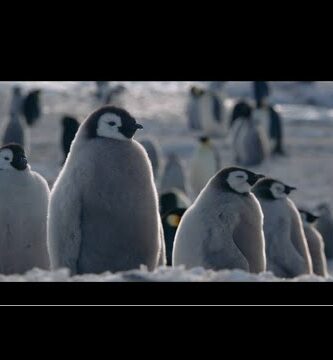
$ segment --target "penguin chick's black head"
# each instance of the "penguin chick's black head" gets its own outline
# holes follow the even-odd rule
[[[230,167],[222,170],[212,179],[212,185],[216,188],[222,189],[225,191],[246,195],[250,193],[252,186],[260,179],[265,177],[262,175],[256,174],[246,169],[238,167]]]
[[[286,198],[292,191],[296,190],[296,188],[285,184],[278,180],[269,178],[268,178],[261,180],[257,183],[253,189],[254,194],[259,197],[261,198],[273,200],[277,200],[279,199]]]
[[[199,142],[202,144],[206,144],[210,142],[210,138],[207,136],[202,136],[199,138]]]
[[[304,216],[305,221],[308,223],[312,224],[316,222],[319,218],[319,216],[317,216],[311,213],[310,212],[303,209],[298,209],[298,210],[303,218]]]
[[[135,119],[126,111],[123,109],[112,106],[104,106],[97,110],[89,116],[87,120],[85,125],[87,130],[87,134],[88,138],[92,138],[101,137],[109,138],[121,140],[127,140],[132,139],[134,135],[138,129],[143,129],[143,126],[137,123]]]
[[[190,90],[191,95],[195,97],[202,97],[200,96],[204,95],[205,91],[204,89],[199,88],[195,86],[192,86]]]
[[[19,171],[22,171],[26,169],[28,165],[28,163],[24,150],[20,145],[16,144],[7,144],[0,148],[0,170],[6,170],[12,168],[13,168]]]
[[[252,107],[246,100],[242,100],[236,104],[233,110],[232,117],[232,123],[236,120],[240,118],[250,118],[252,114]]]

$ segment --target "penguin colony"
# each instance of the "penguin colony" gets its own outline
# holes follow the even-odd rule
[[[245,100],[236,103],[229,122],[223,103],[223,82],[216,82],[207,89],[191,87],[187,116],[189,129],[195,133],[197,143],[187,175],[177,153],[169,153],[163,166],[163,153],[155,139],[145,138],[139,142],[134,139],[136,133],[144,128],[125,109],[106,104],[92,113],[81,124],[69,114],[61,118],[62,132],[63,168],[51,192],[44,178],[31,170],[25,150],[29,147],[26,129],[40,118],[39,91],[30,92],[24,101],[20,88],[14,88],[8,120],[3,133],[3,145],[0,149],[0,274],[23,273],[35,267],[46,269],[69,268],[72,274],[115,272],[137,269],[144,264],[150,272],[159,266],[184,266],[188,268],[201,267],[212,270],[239,269],[253,273],[269,271],[282,278],[291,278],[304,274],[328,275],[326,258],[333,258],[333,218],[326,204],[319,206],[316,215],[304,209],[298,209],[288,195],[297,188],[286,185],[279,179],[273,179],[249,170],[247,166],[259,165],[273,154],[284,155],[282,123],[279,114],[267,101],[269,89],[262,81],[255,85],[256,106]],[[226,126],[230,126],[236,166],[224,167],[219,150],[212,138],[225,136]],[[110,93],[107,82],[99,82],[97,96],[103,104],[110,102]]]

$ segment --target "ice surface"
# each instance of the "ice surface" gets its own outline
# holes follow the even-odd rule
[[[273,82],[273,101],[279,106],[285,121],[285,129],[288,157],[271,159],[260,166],[251,169],[280,179],[289,184],[296,186],[299,190],[292,195],[297,204],[311,209],[323,200],[333,204],[333,82],[319,82],[310,86],[300,86],[295,82]],[[184,164],[188,164],[193,150],[196,144],[196,136],[188,131],[185,116],[187,92],[191,82],[114,82],[126,86],[128,90],[121,100],[124,107],[144,125],[143,137],[154,137],[160,144],[164,154],[176,150]],[[62,156],[59,144],[61,133],[60,121],[63,114],[74,115],[82,122],[98,105],[93,97],[94,86],[92,82],[45,82],[17,82],[26,90],[37,87],[44,89],[42,96],[44,107],[44,115],[40,122],[31,131],[32,143],[30,161],[33,169],[41,173],[48,181],[51,188],[59,172]],[[199,269],[187,271],[180,268],[174,269],[161,268],[152,273],[145,271],[133,271],[122,274],[91,275],[69,278],[69,274],[64,269],[53,273],[34,270],[23,276],[0,276],[0,281],[264,281],[282,281],[269,274],[263,274],[259,276],[248,274],[241,271],[224,271],[216,273]],[[226,86],[226,91],[230,97],[227,102],[229,110],[236,100],[243,96],[251,96],[251,82],[229,82]],[[0,82],[0,132],[8,112],[10,93],[13,82]],[[214,140],[220,151],[223,167],[234,164],[229,138]],[[313,276],[305,276],[291,281],[324,281],[324,279]],[[333,264],[330,264],[331,273],[333,273]]]

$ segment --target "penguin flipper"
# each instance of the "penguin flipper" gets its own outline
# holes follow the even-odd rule
[[[204,258],[205,258],[206,267],[215,270],[230,269],[240,269],[249,272],[250,270],[249,264],[244,255],[235,243],[233,239],[233,230],[239,222],[239,216],[231,212],[230,215],[222,214],[219,215],[219,219],[221,223],[218,227],[213,227],[209,229],[205,243],[207,244]]]

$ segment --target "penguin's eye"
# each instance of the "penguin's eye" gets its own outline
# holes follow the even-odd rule
[[[236,177],[240,179],[243,179],[244,178],[243,175],[237,175]]]
[[[7,161],[11,160],[7,157],[5,157],[3,158]]]
[[[113,121],[111,121],[107,123],[111,126],[115,126],[117,124]]]

